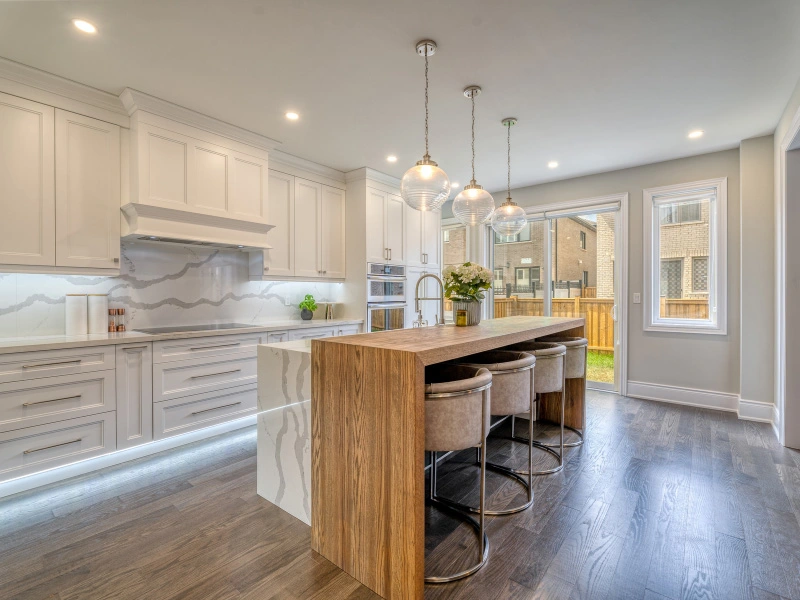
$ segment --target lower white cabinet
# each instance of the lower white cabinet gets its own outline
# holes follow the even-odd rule
[[[257,383],[257,359],[254,351],[253,356],[234,356],[228,359],[222,356],[211,358],[200,358],[168,363],[156,363],[153,368],[153,388],[154,402],[160,402],[171,399],[204,392],[220,390],[250,383]]]
[[[116,347],[116,388],[117,410],[116,416],[117,438],[117,448],[122,449],[153,441],[153,356],[151,343],[139,344],[121,345]]]
[[[106,454],[116,450],[116,442],[115,413],[112,411],[48,424],[0,433],[0,481],[3,481]]]
[[[289,334],[288,330],[286,331],[275,331],[267,333],[267,343],[274,343],[285,342],[289,340]]]
[[[356,324],[352,325],[342,325],[338,326],[336,334],[338,336],[355,335],[361,333],[361,326]]]
[[[192,395],[156,403],[154,407],[154,429],[155,439],[160,439],[184,433],[234,419],[240,418],[257,412],[257,385],[254,383],[249,385]]]
[[[320,327],[317,328],[294,330],[289,331],[289,341],[313,339],[330,337],[334,337],[336,333],[334,327]]]

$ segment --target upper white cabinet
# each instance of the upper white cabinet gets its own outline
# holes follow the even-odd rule
[[[367,262],[406,264],[406,242],[405,238],[406,204],[400,196],[379,189],[367,187],[366,208],[366,228]]]
[[[54,166],[55,139],[54,134],[54,108],[5,94],[0,94],[0,188],[0,209],[5,216],[0,222],[0,263],[5,264],[50,266],[55,265],[55,199]]]
[[[267,240],[271,248],[263,251],[250,253],[250,279],[295,279],[308,280],[345,278],[345,194],[344,190],[278,171],[269,170],[269,197],[267,218],[274,227],[269,234]]]
[[[116,268],[120,265],[120,130],[118,126],[57,109],[55,115],[56,265],[65,267]]]
[[[440,266],[440,243],[439,239],[441,228],[441,211],[418,211],[406,205],[406,228],[407,264],[411,267],[419,267],[434,268]]]
[[[0,263],[16,271],[33,267],[40,272],[83,272],[101,269],[109,273],[119,268],[120,246],[120,126],[0,93],[0,173],[0,208],[13,217],[0,221]]]

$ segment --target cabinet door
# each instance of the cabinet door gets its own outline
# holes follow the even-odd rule
[[[284,342],[288,341],[288,331],[275,331],[267,333],[267,343],[271,344],[276,343]]]
[[[188,203],[197,212],[221,216],[231,216],[232,164],[231,150],[210,143],[192,138],[186,138],[189,150],[188,167]]]
[[[269,187],[267,183],[270,176],[267,160],[236,152],[231,154],[233,170],[230,213],[230,217],[252,221],[273,223],[266,218],[269,210]]]
[[[322,186],[322,214],[321,227],[322,231],[321,248],[321,263],[324,277],[341,279],[345,277],[345,191],[328,186]]]
[[[427,211],[422,213],[423,217],[423,242],[422,246],[423,250],[423,257],[426,267],[431,267],[438,268],[441,263],[440,255],[441,253],[441,211]]]
[[[152,343],[140,344],[120,345],[116,347],[116,369],[117,417],[116,421],[117,435],[117,450],[153,441],[153,364]]]
[[[385,240],[387,193],[371,188],[367,188],[366,209],[366,252],[367,262],[382,263],[388,261],[388,249]]]
[[[406,262],[405,239],[405,202],[399,195],[389,194],[387,199],[386,218],[386,245],[389,249],[389,262],[403,264]]]
[[[300,277],[320,277],[322,269],[320,265],[321,199],[322,185],[299,178],[295,178],[295,201],[294,240],[295,276]]]
[[[187,179],[189,178],[189,158],[191,147],[191,140],[183,135],[146,124],[140,124],[137,136],[137,147],[138,159],[136,163],[138,169],[137,180],[137,201],[150,205],[187,209],[188,205]]]
[[[54,108],[0,93],[0,193],[0,211],[4,216],[0,221],[0,264],[39,265],[51,266],[55,264],[55,196],[54,173]]]
[[[294,176],[274,171],[269,171],[269,186],[267,210],[267,222],[275,226],[267,233],[267,241],[273,248],[264,251],[265,266],[264,275],[274,275],[289,276],[294,275],[294,230],[295,180]]]
[[[423,248],[423,229],[424,217],[429,213],[419,211],[405,204],[406,230],[406,251],[407,265],[421,267],[424,265]]]
[[[57,266],[100,268],[118,268],[120,253],[120,130],[118,126],[57,109],[55,138],[56,158],[56,260]]]

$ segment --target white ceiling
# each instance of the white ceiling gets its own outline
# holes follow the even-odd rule
[[[484,91],[477,101],[477,180],[492,191],[506,187],[505,131],[499,121],[508,115],[520,118],[513,132],[513,187],[735,147],[741,139],[772,132],[800,73],[800,3],[796,0],[459,0],[422,2],[417,0],[109,0],[96,2],[0,2],[0,55],[118,95],[128,86],[282,141],[283,151],[345,171],[367,165],[398,177],[423,154],[423,60],[414,53],[415,42],[427,36],[436,40],[440,49],[431,60],[431,156],[462,186],[469,180],[469,102],[461,93],[466,84],[480,84]],[[77,16],[95,23],[100,31],[93,37],[78,32],[69,21]],[[701,140],[687,140],[687,132],[698,127],[708,132]],[[302,115],[297,123],[288,123],[282,114],[291,108]],[[400,157],[396,165],[385,162],[388,153]],[[548,160],[559,160],[559,169],[548,170]]]

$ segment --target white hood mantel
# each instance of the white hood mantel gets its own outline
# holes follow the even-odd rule
[[[244,249],[268,249],[267,234],[274,226],[267,221],[269,153],[279,142],[134,90],[127,89],[119,96],[130,116],[130,196],[122,205],[122,237],[127,240],[158,241]]]

